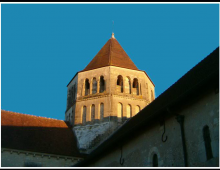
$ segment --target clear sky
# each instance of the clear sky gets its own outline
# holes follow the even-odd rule
[[[188,71],[219,46],[219,4],[108,4],[1,4],[1,109],[22,113],[47,117],[63,120],[66,108],[67,90],[67,85],[77,71],[82,71],[108,40],[111,36],[112,30],[112,22],[114,19],[114,29],[115,37],[132,60],[140,70],[145,70],[155,84],[156,98],[180,78]]]

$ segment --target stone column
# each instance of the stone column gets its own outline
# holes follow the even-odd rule
[[[132,78],[130,84],[131,82],[131,93],[133,96],[133,81]]]
[[[138,91],[140,96],[141,94],[141,89],[140,86],[141,88],[141,83],[139,81],[138,84]]]
[[[97,93],[100,93],[100,79],[97,79]]]
[[[107,90],[107,83],[111,82],[110,81],[109,79],[107,82],[107,78],[105,79],[104,80],[104,93],[106,90],[106,92],[109,91],[110,93],[111,89],[110,90],[111,87],[109,84],[109,89]]]
[[[125,93],[125,79],[124,77],[122,81],[123,83],[123,93]]]
[[[89,95],[92,94],[92,78],[90,81],[90,88]]]

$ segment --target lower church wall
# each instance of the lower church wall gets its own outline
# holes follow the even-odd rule
[[[103,153],[97,160],[93,161],[89,166],[98,167],[153,167],[153,157],[156,153],[158,161],[158,166],[169,167],[185,167],[181,132],[180,125],[177,121],[175,115],[165,119],[165,125],[166,131],[164,133],[164,127],[159,121],[152,123],[144,129],[133,134],[131,134],[131,138],[123,143],[124,142],[119,142],[117,146],[107,152]],[[178,112],[179,115],[184,115],[184,126],[188,167],[219,166],[219,94],[215,94],[212,90],[209,93],[180,110]],[[209,126],[211,142],[211,147],[213,158],[207,160],[205,142],[203,136],[203,129],[205,125]],[[167,139],[164,143],[162,140],[162,134],[164,134],[163,141],[167,137]]]
[[[72,157],[68,157],[57,155],[46,154],[40,153],[28,152],[19,150],[15,150],[3,148],[1,148],[1,166],[4,167],[69,167],[81,160],[82,160],[82,158]]]

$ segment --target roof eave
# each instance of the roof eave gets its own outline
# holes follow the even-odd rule
[[[68,86],[77,75],[79,72],[77,72],[67,85],[67,88]],[[81,72],[81,71],[80,70],[80,72]]]

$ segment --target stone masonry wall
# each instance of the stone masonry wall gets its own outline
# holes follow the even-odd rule
[[[94,148],[110,135],[117,126],[113,123],[115,122],[105,122],[101,123],[97,123],[92,125],[79,126],[75,126],[73,129],[73,130],[76,135],[78,142],[78,147],[81,152],[87,153],[91,152]]]
[[[78,79],[78,75],[76,75],[73,80],[70,80],[72,81],[68,84],[67,91],[67,103],[65,115],[65,120],[70,122],[71,125],[73,125],[75,113],[75,103],[76,101],[77,95],[78,83],[77,85]],[[70,102],[69,100],[71,99],[72,101]],[[72,108],[73,106],[74,108]]]
[[[132,110],[132,115],[136,115],[134,114],[138,112],[135,110],[135,106],[139,106],[141,110],[152,101],[151,94],[151,90],[155,98],[154,91],[154,85],[149,79],[143,71],[139,71],[122,68],[112,66],[108,67],[104,67],[84,72],[80,72],[78,76],[78,85],[76,106],[75,113],[74,125],[82,124],[82,110],[83,106],[86,106],[86,122],[91,122],[91,106],[94,105],[95,107],[95,119],[100,119],[100,104],[103,103],[104,105],[104,117],[113,116],[117,116],[117,107],[115,107],[119,101],[125,106],[124,113],[126,113],[126,105],[130,103]],[[123,78],[123,87],[124,91],[122,93],[117,91],[117,79],[120,74]],[[105,85],[105,90],[103,93],[99,93],[99,78],[104,75]],[[97,81],[97,93],[92,95],[92,81],[95,77]],[[85,80],[88,79],[90,84],[90,94],[85,96]],[[134,94],[135,89],[133,87],[133,80],[136,78],[138,81],[139,94]],[[126,83],[126,79],[130,81],[131,91],[131,95],[128,91],[128,83]]]
[[[110,101],[109,96],[109,69],[108,67],[104,67],[102,68],[96,69],[84,72],[80,72],[78,76],[78,83],[77,98],[75,112],[75,116],[74,125],[77,125],[82,124],[82,109],[85,105],[87,109],[86,114],[86,122],[90,122],[91,121],[91,117],[90,112],[91,114],[91,107],[93,103],[95,106],[95,119],[99,119],[100,105],[102,102],[104,105],[104,117],[109,116],[110,114],[110,109],[109,105]],[[103,76],[105,81],[105,91],[101,93],[99,93],[99,80],[101,76]],[[92,78],[96,78],[97,82],[97,92],[96,94],[92,94]],[[90,87],[90,94],[86,96],[85,95],[85,79],[89,79]]]
[[[80,151],[88,153],[109,135],[117,128],[127,119],[133,116],[151,102],[154,98],[154,85],[143,71],[140,71],[111,66],[96,69],[78,73],[78,81],[77,98],[75,108],[72,112],[75,113],[74,120],[74,125],[73,129],[77,137],[79,145]],[[118,87],[117,82],[118,76],[122,76],[123,91],[122,93]],[[101,76],[103,76],[105,83],[105,90],[102,92],[99,91],[100,87]],[[93,80],[96,79],[97,83],[94,87],[97,87],[97,93],[93,93],[93,85]],[[103,118],[101,118],[101,105],[103,106],[104,110]],[[151,98],[151,90],[153,94],[153,98]],[[122,109],[118,109],[120,104]],[[130,86],[128,85],[130,80]],[[138,83],[132,83],[136,81]],[[89,91],[89,94],[86,93]],[[111,127],[111,130],[108,128]]]
[[[157,153],[158,159],[158,166],[169,167],[184,167],[183,149],[181,135],[180,125],[177,121],[175,116],[166,119],[165,120],[166,131],[164,137],[168,136],[167,137],[167,141],[163,143],[161,139],[164,129],[159,122],[160,121],[154,123],[150,126],[146,126],[146,128],[136,133],[140,135],[131,134],[131,136],[135,136],[125,143],[122,147],[122,155],[121,152],[121,148],[117,147],[113,150],[109,151],[109,153],[103,155],[100,159],[95,161],[89,166],[104,167],[108,166],[111,167],[149,167],[153,166],[153,155]],[[188,166],[196,167],[211,166],[219,166],[219,94],[217,94],[212,90],[202,97],[178,112],[179,115],[184,115],[184,125],[186,144]],[[211,147],[213,155],[213,159],[207,160],[206,155],[205,145],[203,137],[203,132],[202,130],[205,125],[209,126],[211,141]],[[120,160],[121,156],[125,160],[123,165],[120,164]]]
[[[131,97],[139,99],[144,99],[149,102],[152,101],[150,94],[151,92],[149,91],[153,90],[152,91],[155,99],[155,91],[153,83],[151,81],[146,75],[143,71],[139,71],[128,69],[112,66],[110,68],[110,83],[111,81],[110,92],[113,94],[117,94],[117,84],[116,84],[118,76],[121,75],[123,78],[123,86],[124,92],[122,93],[128,95]],[[131,87],[132,87],[134,79],[136,78],[138,80],[139,90],[139,95],[135,95],[129,94],[126,92],[126,89],[128,89],[126,81],[127,77],[129,79],[131,83]]]
[[[81,160],[82,160],[82,158],[72,157],[68,157],[57,155],[46,154],[33,152],[29,152],[25,151],[2,148],[1,151],[1,166],[4,167],[23,167],[28,166],[51,167],[69,167]]]

